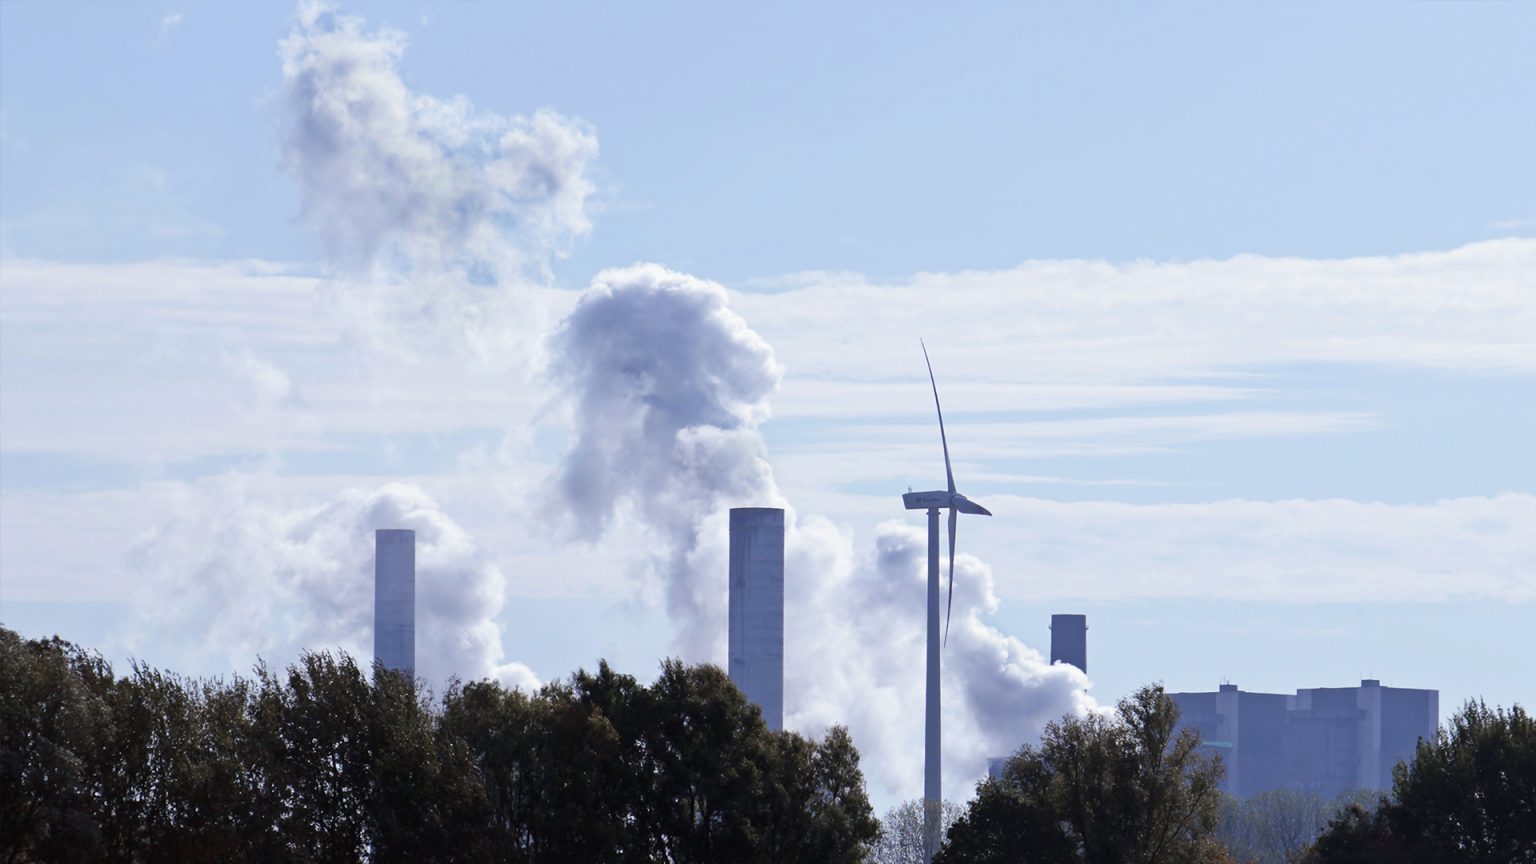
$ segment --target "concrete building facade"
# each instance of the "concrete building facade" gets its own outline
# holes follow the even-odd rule
[[[770,730],[783,729],[784,545],[784,510],[776,508],[733,508],[729,515],[728,652],[728,675],[738,688],[759,707]]]
[[[1215,692],[1169,693],[1181,712],[1180,725],[1200,732],[1203,750],[1220,756],[1227,770],[1223,789],[1239,798],[1278,788],[1312,791],[1330,798],[1351,789],[1387,789],[1390,785],[1393,765],[1412,757],[1419,739],[1434,740],[1438,725],[1438,690],[1382,687],[1377,679],[1366,679],[1357,687],[1298,689],[1294,695],[1245,692],[1232,684],[1224,684]]]
[[[415,540],[414,531],[407,529],[381,529],[376,531],[374,635],[375,660],[387,668],[403,672],[414,678],[414,618]]]

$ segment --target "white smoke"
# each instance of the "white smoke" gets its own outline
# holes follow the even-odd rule
[[[426,347],[469,346],[475,355],[503,354],[538,321],[528,310],[532,288],[548,283],[549,262],[585,231],[595,137],[580,123],[547,111],[513,119],[475,110],[465,98],[442,100],[411,92],[398,71],[406,39],[308,3],[283,44],[282,164],[301,184],[307,213],[333,266],[332,292],[345,316],[375,344],[415,334]],[[782,374],[770,346],[731,308],[720,286],[650,264],[602,272],[549,341],[549,379],[569,396],[572,446],[550,482],[550,496],[565,504],[567,536],[594,542],[619,519],[637,519],[658,542],[653,564],[685,658],[720,662],[725,654],[726,510],[736,505],[783,506],[759,430]],[[179,574],[180,610],[215,610],[210,618],[167,612],[167,626],[239,659],[291,648],[335,645],[369,655],[372,529],[407,526],[418,531],[418,666],[433,685],[450,674],[531,683],[527,669],[504,662],[496,619],[503,603],[501,574],[423,491],[390,485],[374,492],[344,492],[327,502],[277,506],[232,489],[200,490],[183,514],[135,552],[141,573]],[[848,723],[866,756],[871,778],[895,797],[911,797],[920,765],[925,536],[906,525],[881,526],[866,556],[840,527],[787,509],[787,700],[790,723],[812,733],[831,723]],[[965,555],[957,565],[956,620],[945,655],[949,788],[963,788],[983,771],[985,757],[1010,752],[1048,720],[1089,706],[1080,672],[1046,665],[1038,654],[983,622],[996,603],[987,567]]]
[[[595,541],[623,508],[653,530],[666,548],[656,563],[685,658],[717,660],[722,655],[725,600],[721,553],[700,547],[708,518],[719,518],[732,505],[768,506],[780,502],[757,427],[768,417],[768,400],[781,376],[769,346],[727,307],[725,290],[717,285],[650,264],[602,272],[552,339],[550,373],[571,397],[575,439],[555,479],[555,496],[568,507],[570,535]],[[695,575],[715,571],[719,585]]]
[[[920,778],[925,629],[926,532],[898,523],[879,526],[872,554],[858,556],[852,538],[824,518],[798,516],[777,491],[760,429],[781,374],[771,348],[729,307],[722,287],[650,264],[601,273],[552,339],[550,372],[570,400],[574,440],[556,475],[551,495],[565,505],[572,535],[594,541],[620,515],[631,514],[650,529],[664,551],[656,560],[680,650],[687,659],[722,662],[725,637],[727,511],[730,506],[786,506],[786,709],[790,726],[813,732],[837,722],[850,726],[872,776],[892,797],[910,797]],[[1051,720],[1092,707],[1084,675],[1072,667],[1050,665],[1036,652],[982,621],[997,608],[990,569],[969,555],[957,559],[954,624],[945,654],[946,744],[950,789],[965,789],[984,772],[986,757],[1009,754]]]
[[[533,289],[548,282],[551,260],[589,228],[585,205],[594,188],[586,173],[597,143],[583,124],[548,111],[512,118],[475,110],[465,97],[442,100],[410,91],[398,72],[406,37],[393,31],[373,31],[319,3],[301,3],[293,30],[280,44],[283,79],[279,144],[283,165],[299,182],[308,218],[334,271],[327,287],[339,325],[374,351],[361,352],[362,364],[388,370],[365,383],[396,401],[428,405],[437,392],[394,390],[432,377],[399,375],[399,355],[460,353],[517,366],[519,333],[539,324]],[[216,655],[238,669],[259,655],[281,665],[302,649],[342,648],[365,660],[372,657],[373,530],[412,527],[417,535],[417,670],[430,686],[440,687],[450,674],[530,686],[537,682],[527,667],[504,660],[498,616],[504,605],[505,580],[500,570],[422,488],[399,484],[337,493],[328,500],[279,501],[265,488],[237,477],[207,481],[185,489],[185,506],[132,552],[132,567],[143,587],[139,609],[202,668]],[[309,415],[297,381],[275,364],[248,353],[226,363],[258,391],[249,420],[292,423]]]
[[[392,363],[405,334],[435,352],[467,346],[479,356],[512,354],[508,326],[523,311],[530,284],[547,276],[550,259],[589,227],[584,207],[593,187],[584,174],[597,144],[580,124],[548,112],[513,119],[474,110],[467,99],[440,100],[411,92],[397,71],[406,38],[391,31],[367,32],[361,21],[308,1],[299,7],[295,28],[280,44],[283,78],[280,144],[283,166],[299,180],[308,217],[337,276],[329,286],[342,316],[335,321],[373,346],[386,341],[393,351],[365,355],[375,362]],[[278,501],[264,484],[233,476],[186,487],[184,507],[131,552],[131,566],[141,584],[139,611],[199,669],[219,655],[237,670],[260,655],[277,664],[289,662],[300,649],[341,648],[366,661],[372,656],[373,531],[379,527],[417,530],[417,669],[430,686],[440,687],[449,675],[535,684],[528,668],[504,660],[497,617],[504,604],[504,575],[425,491],[407,484],[338,492],[327,501]],[[245,418],[277,430],[310,417],[299,383],[278,365],[249,353],[226,356],[226,364],[257,391]],[[390,394],[399,400],[430,398],[434,393]]]
[[[444,100],[411,91],[397,69],[407,43],[404,34],[390,30],[366,31],[360,19],[339,14],[319,2],[302,3],[294,30],[280,44],[284,86],[280,123],[282,164],[300,183],[307,214],[338,274],[331,293],[366,336],[382,341],[403,333],[441,327],[452,341],[486,355],[505,347],[510,323],[525,315],[528,298],[514,289],[528,282],[547,282],[551,260],[591,228],[586,205],[595,188],[588,174],[598,141],[585,124],[548,110],[511,118],[475,109],[465,96]]]
[[[852,730],[873,782],[880,784],[888,797],[913,797],[920,790],[926,645],[927,529],[900,522],[886,522],[876,527],[872,553],[854,561],[851,541],[823,518],[799,519],[786,540],[786,709],[791,727],[814,730],[840,722]],[[1010,755],[1023,743],[1037,739],[1046,722],[1094,709],[1086,676],[1074,667],[1050,663],[1037,652],[985,622],[998,608],[990,567],[963,552],[955,560],[954,619],[941,655],[945,783],[951,797],[964,798],[985,770],[987,758]]]
[[[451,675],[466,679],[495,678],[509,685],[535,687],[538,680],[525,665],[505,661],[497,618],[504,604],[504,575],[427,493],[412,485],[393,483],[371,490],[347,489],[328,501],[278,503],[252,489],[243,477],[229,476],[184,488],[177,514],[132,549],[129,569],[144,585],[138,610],[157,629],[156,648],[184,654],[204,666],[211,657],[222,657],[231,671],[241,671],[258,656],[277,666],[293,661],[298,650],[341,649],[367,664],[372,660],[374,530],[381,528],[407,528],[416,531],[416,651],[418,676],[438,692]]]

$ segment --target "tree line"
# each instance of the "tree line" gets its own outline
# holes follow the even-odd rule
[[[1480,702],[1468,703],[1432,741],[1420,741],[1413,760],[1396,765],[1388,794],[1357,792],[1332,801],[1299,790],[1277,790],[1240,801],[1220,793],[1221,764],[1200,752],[1196,733],[1177,729],[1178,710],[1158,686],[1148,686],[1119,703],[1114,715],[1069,716],[1047,727],[1038,746],[1025,746],[1007,762],[1002,778],[984,781],[963,814],[954,822],[934,864],[1012,864],[1017,861],[1056,864],[1470,864],[1536,864],[1536,724],[1521,707],[1490,709]]]
[[[451,687],[438,703],[425,698],[411,679],[376,667],[370,676],[348,656],[311,652],[280,674],[262,665],[251,678],[194,681],[137,664],[121,679],[100,656],[59,639],[26,640],[0,627],[0,862],[210,861],[789,862],[862,862],[877,833],[855,750],[845,730],[833,727],[820,741],[770,729],[718,667],[667,662],[648,687],[606,665],[528,694],[487,680]]]
[[[845,729],[833,728],[820,741],[770,729],[718,667],[665,662],[655,683],[644,685],[603,665],[529,694],[488,681],[452,685],[440,700],[430,700],[406,677],[326,653],[309,653],[280,673],[260,665],[251,678],[191,680],[136,664],[120,679],[100,656],[60,639],[26,640],[0,627],[0,862],[278,861],[715,862],[919,862],[922,856],[922,807],[913,801],[891,810],[883,826],[872,816],[856,751]],[[1123,699],[1113,712],[1064,717],[1008,761],[1001,778],[982,782],[968,805],[946,804],[940,864],[1250,864],[1536,864],[1536,722],[1518,706],[1506,711],[1471,702],[1395,773],[1391,792],[1331,800],[1283,789],[1239,801],[1220,793],[1221,763],[1201,752],[1195,733],[1177,728],[1177,708],[1156,685]]]

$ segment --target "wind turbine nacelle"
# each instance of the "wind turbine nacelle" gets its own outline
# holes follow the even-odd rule
[[[904,508],[922,510],[947,508],[951,506],[953,494],[947,491],[940,490],[936,491],[910,492],[903,494]]]

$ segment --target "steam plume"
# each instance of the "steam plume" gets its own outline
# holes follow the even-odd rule
[[[699,659],[717,659],[723,642],[724,582],[699,577],[700,536],[707,518],[737,504],[761,504],[779,501],[757,426],[768,417],[768,400],[782,374],[767,344],[728,308],[722,287],[651,264],[602,272],[552,340],[551,372],[555,382],[572,394],[575,442],[558,472],[556,494],[569,508],[571,534],[590,541],[600,536],[622,506],[660,537],[666,549],[660,561],[668,607],[678,624],[684,655]]]
[[[506,287],[522,280],[546,281],[551,260],[590,228],[586,203],[594,188],[587,174],[598,144],[586,125],[548,110],[513,118],[475,109],[465,96],[443,100],[410,91],[397,69],[407,43],[404,34],[386,30],[368,32],[359,18],[340,15],[318,2],[300,6],[295,28],[280,44],[284,84],[279,136],[283,165],[300,183],[306,211],[332,265],[362,281],[332,285],[350,313],[373,325],[409,329],[427,321],[458,327],[484,351],[497,347],[478,343],[496,337],[495,329],[517,311]]]
[[[653,265],[644,265],[601,273],[552,340],[552,377],[571,400],[573,442],[557,473],[551,495],[566,505],[572,535],[592,541],[623,514],[633,514],[659,539],[664,552],[656,560],[681,651],[693,660],[722,661],[724,636],[726,509],[735,505],[783,506],[759,431],[781,373],[770,348],[728,305],[723,287]],[[810,731],[837,722],[851,726],[874,779],[897,795],[911,795],[920,767],[910,756],[921,737],[926,555],[926,532],[897,522],[879,527],[871,555],[856,555],[853,540],[824,518],[801,518],[786,508],[786,706],[790,725]],[[947,735],[951,788],[965,789],[985,768],[985,757],[1010,753],[1053,718],[1090,708],[1086,678],[1073,667],[1049,666],[1038,653],[984,623],[997,604],[989,568],[964,554],[957,560],[956,621],[946,656]]]
[[[504,575],[425,491],[397,482],[370,491],[346,490],[328,501],[278,504],[248,488],[244,477],[227,477],[183,489],[182,511],[132,550],[131,568],[147,587],[140,611],[160,630],[157,639],[199,658],[222,656],[236,672],[259,655],[274,664],[288,663],[299,649],[341,648],[371,663],[373,531],[378,528],[411,528],[417,532],[417,674],[437,689],[453,674],[466,679],[493,677],[511,685],[536,686],[537,680],[525,666],[504,661],[498,616],[504,604]]]

